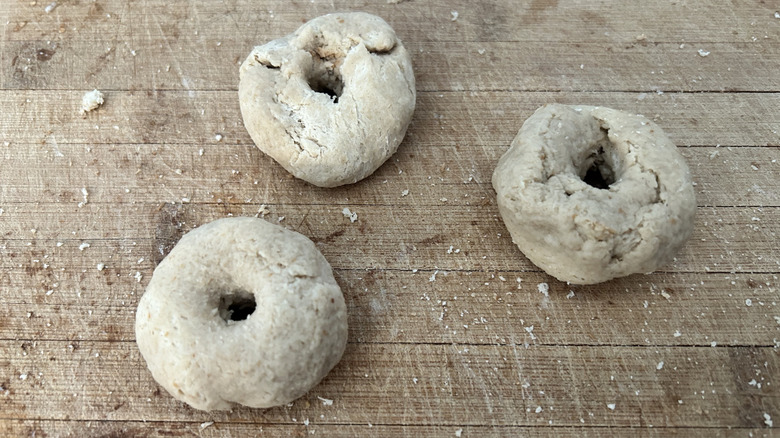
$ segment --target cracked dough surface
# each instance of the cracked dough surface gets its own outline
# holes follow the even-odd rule
[[[592,284],[635,273],[648,273],[669,262],[692,233],[696,205],[689,168],[676,147],[657,125],[646,118],[603,107],[550,104],[540,108],[525,122],[493,173],[492,182],[498,196],[499,211],[515,243],[533,263],[560,280],[576,284]],[[589,170],[600,173],[606,185],[601,189],[586,182]]]
[[[136,337],[139,348],[155,380],[177,399],[201,410],[229,409],[234,403],[260,408],[286,404],[303,395],[320,381],[338,362],[346,346],[347,322],[345,301],[328,263],[308,238],[260,219],[252,218],[226,218],[201,226],[186,234],[158,266],[139,304],[136,315]],[[231,320],[231,311],[225,307],[227,303],[253,298],[257,307],[245,320]]]
[[[292,34],[254,48],[240,68],[239,98],[244,124],[257,146],[295,176],[317,186],[332,187],[356,182],[370,175],[395,152],[404,137],[415,106],[416,93],[411,58],[392,28],[381,18],[370,14],[357,12],[325,15],[307,22]]]

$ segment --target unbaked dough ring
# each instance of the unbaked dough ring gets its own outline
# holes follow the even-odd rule
[[[347,322],[345,301],[328,263],[310,240],[297,233],[255,218],[228,218],[214,221],[188,232],[157,267],[138,306],[136,317],[136,337],[139,348],[155,380],[177,399],[201,410],[228,409],[235,403],[252,407],[265,408],[289,403],[304,394],[319,382],[338,362],[346,346]]]
[[[515,243],[532,262],[559,280],[577,284],[592,284],[635,273],[649,273],[670,261],[692,233],[696,205],[689,168],[676,147],[657,125],[646,118],[603,107],[551,104],[538,109],[523,125],[506,154],[500,160],[491,179],[498,196],[499,211]]]
[[[414,111],[416,94],[411,58],[391,27],[379,17],[365,13],[327,14],[307,22],[292,34],[254,48],[240,69],[239,98],[244,123],[255,144],[295,176],[317,186],[332,187],[356,182],[370,175],[395,152],[404,137]]]

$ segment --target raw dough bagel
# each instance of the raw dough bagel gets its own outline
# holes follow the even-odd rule
[[[506,154],[501,158],[493,174],[492,183],[498,195],[499,211],[515,243],[531,261],[559,280],[577,284],[592,284],[635,273],[647,273],[670,261],[692,233],[696,204],[689,169],[676,147],[657,125],[646,118],[603,107],[551,104],[538,109],[523,125]]]
[[[332,187],[356,182],[371,174],[396,151],[405,134],[415,107],[416,90],[410,56],[390,26],[379,17],[365,13],[327,14],[307,22],[292,34],[254,48],[240,69],[239,98],[244,123],[255,144],[295,176],[317,186]]]
[[[256,218],[228,218],[214,221],[188,232],[157,267],[137,309],[135,330],[138,346],[155,380],[176,398],[202,410],[229,409],[233,403],[262,408],[285,404],[301,396],[318,383],[338,362],[346,346],[347,322],[345,301],[328,263],[310,240],[299,234]]]

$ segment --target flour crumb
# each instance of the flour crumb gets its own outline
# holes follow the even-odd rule
[[[358,218],[358,214],[355,212],[351,212],[349,208],[345,207],[342,211],[342,213],[345,217],[349,219],[351,223],[354,223]]]
[[[608,403],[607,406],[609,409],[614,411],[616,408],[616,403]]]
[[[139,272],[141,271],[137,271],[134,276],[134,277],[139,284],[144,276]]]
[[[455,431],[455,436],[459,438],[462,436],[463,429],[461,428],[456,430]]]
[[[0,210],[0,216],[3,216],[1,215],[5,212],[4,211],[1,207]]]
[[[536,340],[536,336],[533,334],[534,326],[532,325],[529,327],[524,327],[525,331],[530,335],[531,340]]]
[[[700,49],[699,48],[698,53],[701,57],[705,57],[709,55],[710,55],[711,52],[710,51],[706,51],[702,49]]]
[[[437,270],[435,270],[429,278],[429,282],[432,282],[436,281],[436,275],[440,272]]]
[[[207,421],[209,422],[204,422],[200,424],[200,429],[202,430],[209,427],[213,425],[215,423],[212,421]]]
[[[535,413],[537,413],[537,414],[542,412],[543,408],[541,406],[537,406],[536,410],[535,408]]]
[[[96,266],[97,270],[99,271],[103,271],[105,268],[105,264],[103,263],[98,263]]]
[[[51,13],[57,6],[57,2],[52,2],[44,8],[45,13]]]
[[[24,374],[22,374],[19,376],[20,380],[26,380],[28,376],[26,373]]]
[[[215,136],[215,140],[218,142],[222,141],[223,137],[221,134],[216,134]]]
[[[566,297],[568,299],[574,298],[575,294],[573,290],[570,290]]]
[[[332,406],[334,402],[332,399],[322,398],[324,397],[317,396],[318,399],[322,402],[324,406]]]
[[[408,195],[410,190],[406,189],[401,192],[401,197],[404,197]]]
[[[682,333],[678,330],[674,332],[673,336],[676,337],[681,337],[682,335]]]
[[[270,213],[270,211],[267,206],[266,204],[261,204],[258,210],[258,213],[254,216],[257,217],[264,217]]]
[[[83,201],[78,203],[78,207],[81,208],[85,205],[88,204],[89,201],[88,196],[89,198],[89,193],[87,189],[85,188],[81,188],[81,192],[83,197]]]
[[[458,11],[453,10],[452,12],[451,10],[451,18],[450,20],[454,22],[455,21],[458,19],[459,15]]]
[[[775,18],[780,19],[780,12],[775,12],[774,15]]]
[[[90,247],[92,245],[88,244],[90,243],[84,242],[80,244],[79,249],[80,251],[84,251],[85,249]]]
[[[82,98],[82,104],[80,112],[83,115],[100,107],[104,102],[104,96],[99,90],[95,89],[94,90],[85,94]]]
[[[745,299],[745,305],[749,307],[752,306],[752,300],[750,298],[746,298],[748,299]]]
[[[538,291],[544,295],[545,297],[549,297],[549,287],[548,283],[539,283],[537,286]]]
[[[763,414],[764,418],[764,422],[769,428],[773,427],[773,422],[770,415],[767,413],[765,413]],[[778,18],[780,18],[779,16]]]
[[[662,290],[661,293],[662,297],[666,299],[667,301],[670,300],[671,296],[671,295],[664,290]]]
[[[657,365],[656,369],[658,370],[662,370],[664,366],[664,361],[660,361]]]

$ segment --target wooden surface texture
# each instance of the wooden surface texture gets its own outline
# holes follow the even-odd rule
[[[0,4],[0,356],[0,436],[99,437],[168,436],[406,436],[439,437],[528,436],[633,436],[771,437],[780,420],[780,293],[780,3],[769,1],[634,1],[250,0],[198,1],[172,0],[3,0]],[[268,219],[312,238],[330,263],[347,299],[350,341],[343,359],[321,384],[291,405],[267,410],[237,408],[229,412],[200,412],[174,400],[152,379],[134,341],[134,310],[155,267],[181,235],[196,226],[224,216],[257,216],[265,204]],[[655,119],[678,146],[693,171],[698,206],[695,233],[674,262],[649,275],[635,275],[594,286],[570,286],[545,275],[518,251],[499,217],[490,180],[492,171],[524,120],[539,106],[551,102],[608,106]],[[417,110],[401,149],[370,178],[345,188],[319,189],[295,179],[255,147],[242,124],[237,95],[238,65],[254,46],[294,31],[301,23],[324,13],[355,10],[376,13],[391,24],[412,54],[418,90]],[[105,105],[85,116],[79,114],[82,94],[96,88],[105,94]],[[345,206],[359,215],[354,224],[341,213]]]

